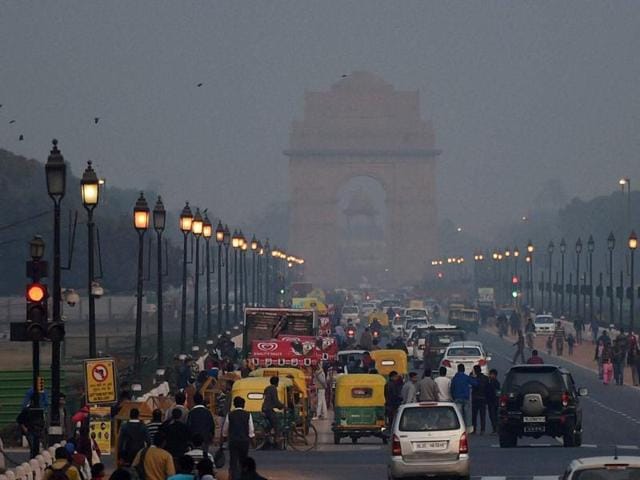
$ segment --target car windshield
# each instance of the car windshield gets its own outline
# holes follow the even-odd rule
[[[640,468],[636,467],[630,467],[611,465],[612,466],[597,468],[580,470],[575,473],[573,477],[574,480],[640,480]]]
[[[564,389],[562,376],[560,374],[556,369],[550,369],[547,367],[543,367],[538,369],[531,369],[513,370],[509,372],[505,381],[503,388],[504,391],[517,391],[527,383],[534,382],[542,383],[547,389],[556,391]]]
[[[349,314],[358,313],[358,309],[359,308],[351,306],[353,307],[343,307],[342,312],[342,313]]]
[[[458,356],[463,357],[472,356],[474,357],[481,356],[481,353],[479,349],[474,347],[456,347],[448,349],[447,356]]]
[[[553,324],[553,318],[551,317],[538,317],[535,319],[535,323],[538,324]]]
[[[449,406],[434,406],[432,407],[412,407],[404,409],[398,427],[400,431],[411,432],[439,431],[446,430],[455,430],[461,427],[454,408]]]
[[[423,309],[408,309],[404,312],[407,316],[418,317],[425,317],[426,313],[427,312]]]
[[[425,325],[426,323],[424,319],[419,320],[411,319],[407,319],[405,327],[406,329],[410,329],[415,327],[418,325]]]

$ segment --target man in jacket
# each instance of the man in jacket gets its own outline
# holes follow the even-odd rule
[[[426,368],[423,375],[422,379],[417,383],[418,398],[420,402],[439,401],[439,394],[438,387],[434,381],[431,377],[431,368]]]
[[[521,360],[521,363],[525,363],[524,355],[525,341],[522,331],[518,330],[517,334],[518,336],[517,341],[512,345],[516,347],[516,351],[512,361],[514,365],[519,356]]]
[[[197,435],[202,438],[200,434],[196,434],[192,435],[186,424],[182,422],[181,418],[182,414],[182,410],[178,408],[174,408],[172,411],[172,418],[161,426],[160,431],[163,431],[167,440],[164,448],[171,454],[175,461],[187,452],[190,439]]]
[[[274,409],[284,409],[285,405],[278,399],[278,393],[279,377],[275,376],[270,378],[270,385],[266,387],[263,393],[263,398],[262,411],[266,418],[269,422],[274,432],[274,435],[276,439],[278,438],[279,430],[277,415]]]
[[[487,402],[486,395],[489,382],[488,377],[482,374],[480,365],[474,365],[472,375],[478,383],[472,387],[472,419],[473,433],[477,433],[477,417],[480,416],[480,435],[484,434],[486,425],[486,414]]]
[[[56,448],[54,453],[55,459],[52,465],[44,470],[43,480],[48,480],[53,477],[55,471],[60,471],[65,474],[68,480],[80,480],[80,474],[76,467],[71,464],[69,460],[69,455],[67,450],[64,446]]]
[[[166,438],[164,432],[160,431],[155,435],[153,445],[143,449],[138,453],[133,462],[134,467],[138,466],[144,471],[144,480],[165,480],[169,477],[175,474],[175,467],[173,459],[170,453],[164,449]]]
[[[497,418],[499,394],[501,386],[497,378],[498,373],[496,369],[490,369],[486,391],[486,400],[488,412],[492,427],[492,434],[496,434],[498,425]]]
[[[200,393],[196,393],[193,398],[195,404],[189,413],[187,420],[187,426],[191,435],[198,433],[202,436],[204,442],[203,445],[203,451],[207,454],[215,433],[215,422],[213,416],[209,410],[204,404],[203,396]]]
[[[391,425],[398,409],[402,401],[401,392],[402,387],[399,383],[399,375],[395,370],[389,373],[389,378],[385,386],[384,392],[385,396],[385,408],[388,424]]]
[[[416,385],[417,381],[417,374],[414,372],[410,372],[408,378],[405,382],[401,390],[402,404],[415,403],[417,396],[417,389]]]
[[[240,465],[247,458],[250,442],[255,436],[253,420],[251,414],[244,410],[245,400],[241,397],[235,397],[233,400],[234,409],[225,417],[222,436],[224,441],[228,439],[228,445],[230,458],[229,469],[229,476],[230,480],[239,480],[241,475]]]
[[[470,388],[477,385],[477,380],[465,374],[465,368],[463,364],[458,364],[456,375],[452,378],[451,385],[451,392],[453,400],[459,407],[463,416],[468,431],[471,431],[470,422]]]
[[[138,452],[145,447],[151,444],[150,436],[145,424],[139,420],[139,411],[136,407],[130,410],[130,419],[122,425],[118,439],[118,447],[119,457],[129,466]]]

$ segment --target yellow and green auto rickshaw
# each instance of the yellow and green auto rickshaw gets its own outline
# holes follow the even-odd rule
[[[294,395],[299,396],[294,403],[296,410],[296,415],[300,417],[305,423],[308,419],[310,411],[309,387],[307,374],[301,369],[290,367],[271,367],[267,368],[259,368],[253,371],[249,375],[250,378],[255,377],[264,377],[268,379],[274,376],[289,379],[296,388]]]
[[[387,377],[392,371],[396,371],[399,375],[406,376],[408,373],[408,364],[407,355],[403,350],[389,349],[372,350],[370,354],[375,363],[375,367],[379,374]]]
[[[342,437],[351,437],[352,443],[356,443],[360,437],[373,436],[381,438],[383,443],[387,443],[387,433],[385,427],[385,403],[384,390],[386,381],[382,375],[374,374],[345,374],[337,378],[335,394],[335,418],[332,428],[334,435],[334,443],[339,444]]]

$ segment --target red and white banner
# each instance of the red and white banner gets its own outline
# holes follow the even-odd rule
[[[318,338],[307,336],[298,336],[284,335],[276,339],[268,340],[255,340],[251,342],[251,351],[250,355],[255,365],[268,367],[273,366],[282,366],[303,367],[314,366],[321,362],[335,360],[338,350],[334,338]]]

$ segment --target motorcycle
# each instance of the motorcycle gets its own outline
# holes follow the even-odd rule
[[[351,326],[347,328],[346,333],[346,342],[347,346],[351,347],[355,345],[356,341],[356,330],[355,328]]]

